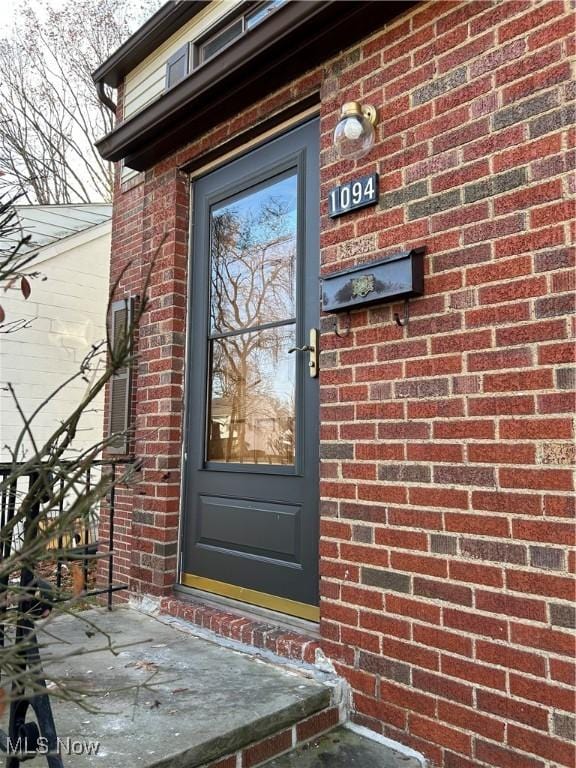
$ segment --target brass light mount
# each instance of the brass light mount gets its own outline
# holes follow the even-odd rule
[[[377,111],[375,107],[371,105],[362,105],[358,102],[354,101],[350,101],[343,104],[341,108],[341,119],[349,117],[360,117],[364,116],[372,126],[375,126],[377,121]]]

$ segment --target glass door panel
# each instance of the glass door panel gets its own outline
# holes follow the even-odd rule
[[[210,217],[211,229],[210,249],[211,259],[211,330],[213,336],[243,328],[251,328],[295,318],[295,278],[297,235],[297,174],[292,172],[243,193],[212,208]]]
[[[295,465],[295,375],[296,361],[287,351],[295,345],[297,223],[297,172],[290,171],[225,200],[210,209],[210,263],[209,402],[206,442],[206,460],[216,462],[250,464]]]
[[[293,465],[295,457],[295,358],[287,352],[295,343],[294,324],[244,333],[211,340],[211,370],[209,394],[209,418],[207,448],[207,461],[285,465]]]

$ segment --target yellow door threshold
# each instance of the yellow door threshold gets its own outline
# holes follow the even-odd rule
[[[318,606],[311,605],[261,592],[190,574],[184,573],[181,580],[183,585],[240,601],[311,621],[318,622],[320,614]]]

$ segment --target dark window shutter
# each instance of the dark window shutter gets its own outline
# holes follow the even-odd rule
[[[131,366],[127,365],[119,370],[110,380],[109,414],[109,435],[114,437],[107,446],[110,453],[121,454],[127,453],[129,441],[127,431],[130,425],[131,371]],[[112,348],[116,348],[121,339],[126,337],[130,329],[133,316],[133,299],[126,299],[114,302],[111,306],[111,331],[110,336]]]
[[[165,88],[167,89],[173,86],[189,74],[189,56],[190,46],[188,43],[177,51],[167,60],[166,69],[166,73]]]

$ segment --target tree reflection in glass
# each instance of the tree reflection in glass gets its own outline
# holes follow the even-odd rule
[[[296,208],[297,180],[295,173],[289,173],[258,186],[243,194],[225,201],[211,210],[211,264],[210,403],[207,460],[241,463],[293,465],[295,450],[295,360],[287,351],[295,342],[295,285],[297,218]]]

